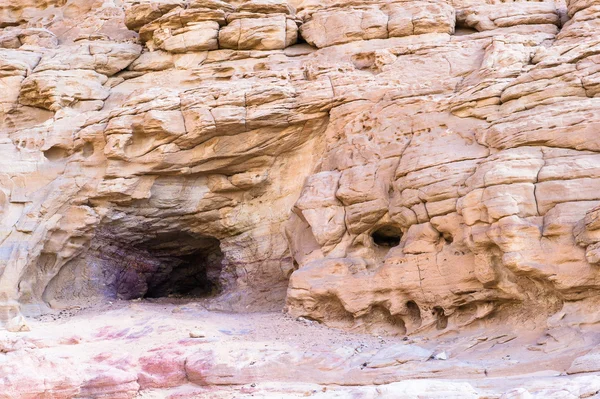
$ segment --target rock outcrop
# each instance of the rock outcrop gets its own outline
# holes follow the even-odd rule
[[[598,104],[594,87],[598,5],[592,2],[567,5],[568,22],[561,24],[562,11],[553,3],[456,4],[456,36],[417,37],[423,42],[372,44],[368,50],[353,51],[360,42],[345,51],[353,73],[369,72],[352,87],[353,99],[332,109],[326,135],[327,144],[321,166],[307,180],[286,230],[293,254],[300,266],[289,281],[288,308],[292,313],[343,325],[374,329],[392,325],[399,333],[463,329],[470,325],[484,326],[502,320],[532,320],[539,325],[568,303],[586,307],[599,283],[593,225],[598,205],[598,159],[595,134]],[[597,323],[595,317],[583,316],[580,323]]]
[[[207,298],[207,308],[230,311],[285,311],[302,320],[400,340],[393,345],[362,353],[362,348],[300,350],[283,345],[268,351],[262,345],[191,350],[197,341],[165,339],[161,348],[144,339],[155,327],[113,331],[105,325],[88,338],[91,369],[76,369],[67,357],[49,363],[61,345],[80,344],[80,339],[47,341],[42,338],[0,341],[1,397],[133,397],[143,390],[198,386],[299,382],[285,393],[301,396],[307,387],[352,384],[383,386],[340,389],[330,395],[427,394],[431,397],[594,397],[600,389],[597,375],[599,367],[600,203],[600,1],[392,0],[0,0],[0,261],[0,327],[15,333],[30,330],[27,320],[64,308],[98,302],[188,295]],[[436,352],[430,346],[399,342],[404,337],[457,337],[448,350],[500,353],[497,347],[513,340],[535,354],[501,367],[478,357],[480,367],[459,355]],[[529,372],[536,363],[547,379],[496,390],[464,382],[426,382],[398,382],[407,378],[438,377],[485,378],[489,370],[498,377]],[[97,342],[123,339],[138,343],[150,352],[116,360],[98,351]],[[284,392],[262,387],[241,392],[278,395]],[[44,370],[35,381],[17,370]],[[560,367],[544,363],[546,356],[555,356]],[[185,390],[171,397],[195,395]]]
[[[401,335],[484,327],[500,322],[519,326],[524,319],[541,328],[567,308],[577,310],[567,323],[572,326],[598,324],[596,315],[588,312],[600,298],[600,142],[596,131],[600,123],[600,4],[593,0],[554,2],[402,1],[164,0],[105,0],[21,1],[0,3],[1,128],[0,209],[0,319],[12,330],[26,329],[22,315],[39,315],[59,306],[102,298],[132,298],[178,294],[216,295],[218,308],[231,310],[278,309],[336,326]]]

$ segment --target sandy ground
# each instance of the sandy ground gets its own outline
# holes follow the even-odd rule
[[[296,319],[283,312],[245,313],[233,313],[208,310],[203,300],[161,298],[126,301],[107,302],[84,308],[75,307],[33,319],[28,323],[32,330],[53,330],[59,335],[71,326],[77,326],[77,330],[93,333],[93,327],[124,325],[141,326],[151,322],[156,330],[170,330],[170,338],[188,338],[191,331],[199,330],[207,332],[214,338],[218,337],[220,343],[234,341],[265,342],[293,342],[298,350],[305,351],[318,347],[330,348],[341,345],[379,349],[390,343],[406,341],[404,337],[378,337],[330,328],[317,322],[300,318]],[[153,338],[158,338],[161,334],[156,334]]]
[[[541,398],[530,385],[535,382],[548,389],[580,383],[565,373],[575,358],[587,352],[600,342],[599,334],[567,333],[549,335],[542,330],[514,332],[508,327],[499,327],[493,331],[447,332],[419,337],[374,336],[333,329],[312,321],[293,318],[282,312],[256,313],[228,313],[209,310],[203,300],[163,299],[105,302],[84,308],[75,307],[27,321],[32,331],[19,333],[0,332],[0,366],[14,374],[3,382],[9,394],[0,398],[36,397],[121,398],[135,397],[149,399],[167,398],[304,397],[389,397],[400,394],[401,398],[498,398],[511,389],[528,389]],[[15,384],[27,385],[32,371],[18,365],[23,357],[30,359],[38,379],[28,384],[34,387],[42,378],[46,396],[18,396],[24,390]],[[63,396],[53,393],[52,379],[59,380],[70,373],[80,373]],[[193,356],[200,353],[211,359],[206,365],[192,366]],[[199,367],[203,373],[200,381],[187,374]],[[596,378],[600,392],[600,375],[586,373],[586,378]],[[140,372],[150,375],[150,383],[138,377]],[[370,366],[377,357],[384,366]],[[595,386],[586,379],[585,385],[593,392]],[[64,370],[64,374],[54,375],[56,369]],[[553,395],[557,398],[584,397]],[[79,396],[70,393],[79,388]]]

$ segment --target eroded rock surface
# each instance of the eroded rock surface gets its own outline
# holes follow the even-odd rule
[[[386,336],[473,333],[502,325],[539,334],[542,350],[553,354],[553,341],[582,351],[560,370],[572,373],[597,372],[596,344],[600,273],[600,3],[596,0],[521,2],[478,1],[147,0],[0,1],[0,155],[0,323],[11,331],[27,331],[26,318],[69,306],[109,300],[189,294],[212,297],[211,308],[231,311],[278,310],[333,326]],[[125,398],[139,391],[140,377],[113,376],[127,387]],[[505,397],[528,397],[530,388],[518,387]],[[79,394],[93,396],[104,382],[97,381]]]

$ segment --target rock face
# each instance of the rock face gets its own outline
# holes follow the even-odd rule
[[[600,68],[600,3],[594,0],[555,2],[436,1],[190,0],[83,0],[0,2],[0,81],[5,93],[0,99],[0,320],[13,331],[24,328],[22,315],[39,315],[59,306],[104,298],[126,299],[175,294],[215,295],[222,310],[272,310],[284,307],[293,315],[368,332],[399,335],[484,327],[499,323],[543,327],[592,325],[600,320],[592,310],[600,300]]]
[[[594,2],[571,2],[565,11],[550,3],[454,4],[457,25],[448,30],[456,35],[417,35],[404,39],[353,43],[336,47],[349,66],[343,75],[329,72],[337,95],[346,101],[331,110],[323,159],[304,187],[286,229],[293,256],[301,267],[291,276],[287,308],[293,313],[349,327],[358,326],[368,330],[386,329],[405,334],[438,329],[460,330],[469,325],[483,326],[526,319],[539,325],[567,304],[587,310],[590,302],[597,301],[594,287],[598,287],[597,226],[599,190],[597,169],[600,162],[595,132],[599,115],[595,80],[598,73],[595,48],[598,38],[600,7]],[[442,32],[443,20],[432,10],[428,16],[428,32]],[[357,12],[357,8],[341,6],[311,14]],[[598,319],[582,311],[580,320],[571,323],[596,323]],[[373,13],[386,11],[388,4],[375,7]],[[561,16],[566,11],[567,21],[561,25]],[[313,54],[317,59],[325,49]]]

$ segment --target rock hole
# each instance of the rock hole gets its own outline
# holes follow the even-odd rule
[[[366,331],[372,334],[392,336],[401,336],[406,335],[407,330],[403,316],[392,314],[384,305],[373,305],[370,311],[366,315],[361,317],[361,321],[365,327]]]
[[[57,146],[53,146],[47,150],[43,152],[44,156],[50,161],[57,161],[66,158],[68,154],[66,149]]]
[[[297,34],[297,38],[296,43],[293,43],[297,45],[300,44],[305,44],[309,45],[308,43],[302,35],[300,29],[298,29]]]
[[[473,34],[478,33],[479,31],[467,25],[463,15],[459,12],[457,12],[456,15],[455,28],[454,35],[457,36],[461,36]]]
[[[410,321],[412,329],[413,328],[417,328],[421,326],[422,321],[420,309],[416,303],[416,302],[412,301],[408,301],[406,304],[407,311],[408,315],[407,319]]]
[[[82,153],[85,158],[88,158],[93,155],[94,151],[94,147],[92,143],[90,142],[86,142],[83,147]]]
[[[371,235],[374,243],[379,246],[384,247],[393,247],[398,246],[402,237],[402,231],[398,227],[390,225],[385,225],[375,230]]]
[[[453,236],[451,234],[447,233],[443,233],[443,235],[442,236],[446,244],[452,244],[453,242]]]
[[[445,315],[445,312],[443,308],[439,306],[435,306],[432,310],[432,315],[435,317],[436,321],[436,328],[439,330],[445,329],[447,327],[448,321],[448,316]]]
[[[355,322],[353,315],[347,311],[338,297],[330,295],[320,298],[312,313],[314,320],[325,323],[331,326],[343,328],[350,328]]]

